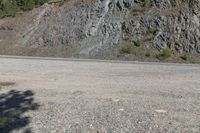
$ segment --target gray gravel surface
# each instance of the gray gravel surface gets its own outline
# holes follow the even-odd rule
[[[177,133],[200,133],[200,65],[169,64],[147,63],[110,61],[70,60],[60,60],[26,59],[17,59],[4,57],[0,59],[0,82],[15,82],[15,86],[3,87],[0,91],[0,95],[7,94],[10,90],[14,90],[23,92],[29,90],[34,93],[33,98],[34,102],[39,104],[39,109],[26,111],[21,115],[29,117],[28,125],[14,129],[10,132],[56,133],[83,133],[87,132],[92,133],[96,133],[100,132],[107,133]]]

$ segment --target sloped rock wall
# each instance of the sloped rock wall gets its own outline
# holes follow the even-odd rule
[[[67,49],[71,56],[93,58],[106,58],[113,55],[113,51],[121,46],[123,41],[127,41],[132,44],[133,44],[139,40],[143,42],[147,48],[153,48],[159,51],[164,48],[168,47],[180,53],[200,54],[200,1],[198,0],[68,0],[61,6],[54,4],[46,4],[26,14],[30,20],[15,28],[18,40],[13,40],[22,47],[39,49],[42,48],[56,48]]]
[[[139,39],[143,38],[148,34],[148,30],[153,29],[155,30],[154,36],[151,41],[146,42],[159,50],[168,47],[177,51],[181,53],[185,52],[190,53],[200,53],[200,2],[197,0],[161,0],[157,1],[153,0],[148,3],[149,4],[144,7],[139,6],[139,8],[145,8],[142,12],[136,10],[132,12],[131,19],[127,19],[125,23],[126,23],[126,28],[128,28],[132,37],[133,42]],[[138,8],[139,3],[132,8]]]

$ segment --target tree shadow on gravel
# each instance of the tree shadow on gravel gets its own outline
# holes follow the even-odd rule
[[[34,97],[33,99],[34,94],[33,92],[29,90],[27,91],[20,91],[12,90],[8,92],[8,93],[0,95],[0,133],[9,133],[15,130],[17,130],[27,126],[30,122],[30,117],[24,116],[23,116],[25,112],[33,110],[37,110],[39,106],[39,104],[34,102]],[[30,129],[26,129],[28,130],[24,132],[28,132],[30,133],[31,131]]]

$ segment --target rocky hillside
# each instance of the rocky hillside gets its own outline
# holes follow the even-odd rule
[[[12,54],[25,55],[48,56],[75,57],[88,58],[115,59],[145,60],[150,61],[157,61],[162,60],[184,62],[188,61],[192,62],[196,61],[200,54],[200,0],[67,0],[64,2],[61,0],[47,3],[42,6],[31,11],[19,14],[14,18],[5,18],[0,20],[0,54]]]

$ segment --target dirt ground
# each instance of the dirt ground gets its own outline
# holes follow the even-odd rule
[[[100,132],[107,133],[172,133],[200,133],[200,65],[170,64],[148,63],[113,61],[85,60],[38,58],[16,58],[0,57],[0,82],[2,85],[0,92],[0,133],[14,132],[19,133],[23,132],[44,133],[86,133],[84,132],[96,133]]]

